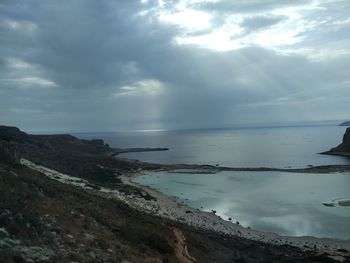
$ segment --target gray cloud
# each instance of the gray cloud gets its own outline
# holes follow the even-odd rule
[[[158,6],[152,3],[144,4],[128,1],[68,1],[64,3],[33,1],[28,2],[6,1],[0,5],[0,122],[33,130],[104,130],[211,127],[270,122],[299,121],[346,118],[350,93],[347,88],[350,83],[348,73],[350,68],[349,55],[335,57],[330,60],[313,61],[301,53],[284,54],[266,47],[252,45],[244,48],[221,52],[194,45],[179,45],[173,40],[184,31],[180,27],[161,22],[157,18]],[[338,24],[336,32],[328,20],[325,39],[321,31],[303,32],[307,45],[297,44],[298,49],[309,47],[314,41],[315,45],[339,45],[341,51],[349,39],[346,33],[348,23]],[[252,11],[256,12],[281,6],[281,1],[266,1],[263,7],[253,1],[232,4],[222,1],[221,6],[211,6],[210,10],[234,9],[240,12]],[[265,28],[285,20],[282,16],[255,15],[245,19],[241,25],[250,30]],[[325,15],[315,12],[314,20],[320,22]],[[331,109],[323,107],[327,102],[337,105]],[[295,1],[283,1],[283,6],[294,5]],[[210,8],[208,4],[199,7]],[[306,1],[297,1],[300,5]],[[328,9],[336,8],[330,5]]]
[[[259,16],[255,16],[244,19],[241,25],[248,30],[254,30],[262,28],[269,27],[282,21],[286,19],[288,19],[288,17],[284,16],[269,15],[271,16],[264,15],[261,15]]]
[[[277,8],[292,6],[296,6],[310,3],[310,1],[304,0],[286,0],[282,1],[274,0],[264,0],[266,1],[254,0],[243,1],[235,0],[222,0],[224,1],[210,2],[206,2],[198,3],[194,4],[195,7],[212,12],[226,13],[230,13],[261,12],[272,9]]]

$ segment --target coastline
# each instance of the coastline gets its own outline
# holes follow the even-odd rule
[[[187,169],[192,170],[196,170],[195,174],[202,169],[204,173],[208,173],[224,171],[245,171],[249,172],[272,171],[280,172],[303,173],[323,173],[346,172],[350,172],[350,165],[332,165],[310,166],[298,168],[284,168],[262,167],[242,167],[220,166],[216,165],[183,163],[169,164],[150,163],[138,160],[123,157],[119,154],[135,152],[143,152],[164,151],[168,151],[168,148],[127,148],[123,149],[113,149],[107,152],[107,156],[111,156],[117,159],[121,159],[131,164],[137,163],[146,166],[150,165],[154,168],[151,169],[143,168],[145,170],[165,170],[169,171]],[[340,155],[338,154],[325,152],[318,154],[331,155]]]
[[[150,187],[133,182],[132,180],[143,174],[141,173],[137,173],[121,176],[122,183],[136,187],[155,198],[158,209],[153,211],[154,215],[193,227],[205,231],[213,231],[223,235],[240,237],[275,245],[285,245],[294,246],[304,250],[317,250],[323,252],[339,254],[339,249],[350,250],[350,239],[346,240],[331,238],[321,238],[309,236],[283,236],[276,233],[260,231],[244,227],[235,223],[225,220],[211,212],[202,211],[198,209],[192,208],[183,203],[179,203],[177,198],[166,195]]]
[[[182,203],[177,202],[176,198],[169,196],[149,187],[132,182],[133,179],[143,174],[146,170],[139,170],[139,172],[125,173],[119,176],[123,184],[138,188],[143,194],[139,196],[124,193],[119,190],[101,186],[95,185],[86,180],[58,172],[41,165],[37,165],[26,159],[21,159],[21,163],[31,169],[39,172],[54,180],[77,187],[91,194],[101,196],[110,199],[115,199],[121,201],[135,210],[170,221],[174,223],[188,226],[202,232],[214,232],[223,236],[228,236],[239,237],[274,245],[297,247],[304,251],[317,251],[321,253],[327,253],[334,256],[342,256],[347,255],[350,250],[350,240],[343,240],[328,238],[319,238],[307,236],[303,237],[282,236],[275,233],[258,231],[253,229],[246,228],[223,219],[211,212],[202,211],[189,207]],[[154,198],[144,198],[151,195]]]
[[[170,149],[168,148],[142,148],[138,147],[140,148],[113,148],[113,149],[109,154],[109,155],[114,156],[116,156],[123,153],[127,153],[144,152],[161,151],[167,151]]]

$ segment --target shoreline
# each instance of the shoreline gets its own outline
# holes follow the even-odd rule
[[[139,148],[115,148],[108,154],[111,156],[116,156],[120,154],[127,153],[147,152],[160,151],[167,151],[170,149],[168,148],[158,148],[160,147],[154,148],[141,148],[137,147]]]
[[[140,173],[137,174],[127,175],[120,176],[123,183],[136,187],[157,199],[157,203],[159,208],[154,214],[154,215],[187,225],[203,231],[213,231],[223,235],[240,237],[275,245],[287,245],[297,247],[303,250],[318,250],[322,252],[333,253],[339,254],[339,249],[350,250],[350,239],[346,240],[331,238],[321,238],[309,236],[283,236],[276,233],[269,232],[265,232],[244,227],[229,221],[225,220],[211,212],[204,211],[190,207],[183,203],[179,203],[177,198],[164,194],[153,188],[133,182],[132,180],[144,174]]]
[[[346,172],[350,172],[350,165],[335,164],[323,165],[309,165],[305,167],[296,168],[290,167],[291,168],[268,167],[240,167],[224,166],[204,164],[178,163],[171,164],[163,163],[165,164],[157,163],[151,163],[139,160],[129,158],[125,158],[118,155],[125,153],[145,152],[162,151],[168,151],[170,148],[161,148],[159,147],[155,148],[129,148],[113,149],[106,154],[120,160],[126,161],[131,164],[136,164],[147,166],[151,164],[152,168],[143,168],[144,171],[164,170],[168,171],[185,169],[202,170],[206,173],[218,172],[223,171],[250,171],[254,172],[265,171],[288,172],[295,173],[325,173]],[[320,154],[331,155],[335,154],[323,153],[318,153]]]
[[[124,193],[116,189],[95,185],[84,179],[61,173],[41,165],[37,165],[25,159],[21,159],[21,163],[29,168],[39,172],[50,178],[59,182],[77,187],[91,194],[101,196],[110,199],[115,199],[120,201],[134,209],[141,212],[180,224],[185,225],[200,232],[214,232],[223,236],[245,238],[249,240],[262,242],[273,245],[296,247],[304,251],[316,251],[321,253],[325,252],[333,256],[341,256],[348,255],[350,248],[350,240],[343,240],[332,238],[320,238],[308,236],[301,237],[285,236],[270,232],[265,232],[243,227],[232,222],[223,219],[211,212],[207,212],[192,208],[183,203],[179,203],[175,197],[168,196],[152,188],[131,181],[149,170],[139,170],[139,172],[125,173],[119,176],[123,184],[138,188],[141,192],[142,196]],[[145,198],[148,194],[154,199]]]

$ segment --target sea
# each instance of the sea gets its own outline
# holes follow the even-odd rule
[[[178,200],[192,207],[207,211],[215,210],[223,218],[257,230],[278,233],[282,235],[325,237],[343,239],[350,239],[350,206],[326,206],[322,204],[350,199],[350,173],[311,174],[306,173],[270,172],[221,172],[212,174],[173,173],[159,172],[146,174],[135,179],[136,182],[153,188],[170,196],[175,196]],[[162,131],[105,132],[73,134],[84,139],[100,138],[113,147],[127,148],[136,147],[167,147],[169,151],[130,153],[121,154],[119,157],[155,163],[167,164],[172,163],[205,164],[220,166],[243,167],[300,168],[323,165],[350,165],[350,158],[318,154],[340,144],[346,127],[322,126],[272,127]]]

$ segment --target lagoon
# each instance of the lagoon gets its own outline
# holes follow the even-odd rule
[[[231,218],[244,226],[249,226],[258,230],[275,232],[283,235],[300,236],[310,235],[320,237],[330,237],[344,239],[350,239],[350,207],[335,206],[330,208],[321,204],[336,199],[350,199],[350,173],[319,174],[275,172],[222,172],[215,174],[181,174],[161,172],[148,174],[137,178],[136,182],[152,187],[168,195],[175,196],[190,206],[208,211],[214,210],[225,219]],[[206,164],[239,167],[301,168],[313,165],[350,165],[350,158],[317,154],[339,144],[347,127],[329,126],[306,126],[304,127],[284,127],[200,130],[133,132],[114,132],[74,134],[83,139],[101,138],[113,147],[125,148],[134,147],[168,147],[170,151],[121,154],[119,157],[164,164],[173,163]]]
[[[350,199],[350,173],[317,174],[303,173],[271,172],[220,172],[216,174],[190,174],[162,172],[157,172],[143,175],[133,180],[136,182],[151,187],[165,194],[177,197],[179,202],[183,202],[192,207],[207,211],[215,210],[223,218],[227,220],[231,218],[244,226],[263,231],[274,232],[282,235],[327,237],[343,239],[350,239],[350,207],[342,206],[326,207],[323,203],[338,199]]]

